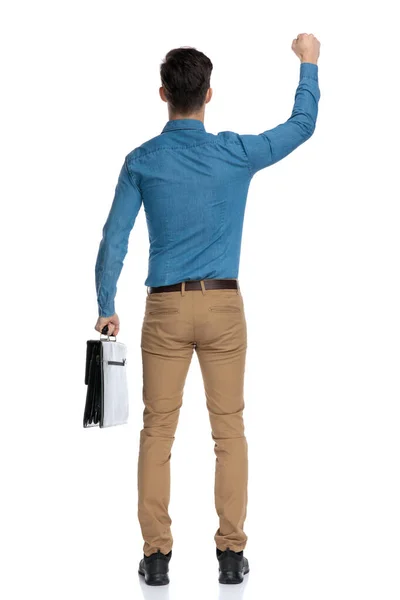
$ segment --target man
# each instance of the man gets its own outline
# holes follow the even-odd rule
[[[183,390],[193,351],[197,353],[202,373],[216,457],[215,480],[215,505],[220,525],[214,536],[221,583],[239,584],[250,567],[243,553],[247,540],[244,528],[247,505],[247,446],[243,421],[243,389],[247,333],[242,294],[238,284],[238,275],[243,219],[249,185],[254,173],[283,159],[314,133],[320,95],[318,80],[319,41],[311,34],[300,34],[292,43],[292,49],[301,60],[300,77],[291,116],[286,122],[258,135],[240,135],[229,130],[212,135],[204,127],[205,106],[211,99],[210,77],[213,66],[209,58],[194,48],[184,47],[171,50],[161,65],[160,98],[167,103],[169,119],[160,134],[139,146],[127,155],[121,169],[112,205],[104,227],[95,269],[99,316],[95,329],[100,332],[107,325],[109,334],[118,335],[120,326],[114,303],[117,283],[128,247],[128,239],[142,202],[145,210],[150,242],[146,305],[141,340],[143,371],[144,426],[141,431],[138,467],[138,516],[144,541],[144,555],[138,568],[148,585],[167,585],[173,541],[168,510],[170,495],[170,455],[182,402]],[[199,522],[192,522],[194,544]]]

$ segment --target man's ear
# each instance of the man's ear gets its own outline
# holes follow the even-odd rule
[[[167,100],[163,86],[162,85],[159,89],[160,98],[165,102],[167,102]]]
[[[209,88],[207,92],[206,97],[205,103],[207,103],[211,100],[213,92],[212,88]]]

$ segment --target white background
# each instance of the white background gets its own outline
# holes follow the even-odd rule
[[[10,600],[37,597],[48,599],[227,599],[398,599],[400,591],[399,388],[400,328],[398,139],[398,43],[392,2],[220,2],[46,1],[9,3],[1,18],[2,95],[1,292],[2,367],[1,386],[1,497],[2,597]],[[247,204],[239,278],[245,304],[249,346],[246,373],[246,425],[250,462],[249,502],[246,528],[251,572],[242,586],[219,586],[213,536],[218,525],[213,503],[214,453],[196,355],[188,379],[172,459],[172,516],[174,543],[170,585],[156,590],[140,583],[136,565],[142,555],[142,541],[136,515],[136,465],[142,410],[139,336],[144,308],[148,245],[143,208],[138,215],[119,282],[116,306],[122,323],[119,339],[129,346],[130,424],[107,430],[83,430],[85,340],[97,337],[94,267],[102,227],[109,210],[122,160],[133,148],[160,133],[169,116],[158,94],[160,62],[170,48],[191,44],[213,60],[213,98],[206,110],[206,130],[259,133],[289,118],[299,75],[299,62],[291,50],[292,39],[302,32],[313,32],[322,41],[319,68],[321,98],[317,128],[313,138],[281,162],[254,175]]]

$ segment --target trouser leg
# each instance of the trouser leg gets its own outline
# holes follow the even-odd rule
[[[165,554],[171,550],[173,542],[170,525],[171,521],[168,511],[170,496],[170,456],[182,401],[184,384],[193,352],[193,344],[180,340],[179,333],[179,314],[158,312],[158,314],[149,314],[145,316],[142,332],[143,394],[144,409],[143,414],[143,428],[140,434],[140,444],[138,464],[138,516],[144,542],[143,551],[147,556],[159,550]]]
[[[218,548],[224,550],[229,547],[233,551],[243,550],[248,540],[243,528],[247,509],[248,459],[248,450],[243,421],[244,397],[243,393],[245,362],[247,339],[246,325],[241,297],[224,296],[222,291],[220,296],[214,293],[210,301],[210,294],[207,302],[212,310],[208,311],[207,323],[204,327],[204,338],[196,347],[203,378],[216,458],[215,473],[215,505],[219,520],[219,526],[214,538]]]

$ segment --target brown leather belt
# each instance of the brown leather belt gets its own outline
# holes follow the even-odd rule
[[[236,279],[204,279],[204,286],[206,290],[219,289],[238,289],[238,283]],[[182,287],[182,282],[175,284],[148,288],[148,293],[156,293],[177,291],[181,291]],[[185,290],[189,291],[194,290],[202,290],[200,280],[185,281]]]

